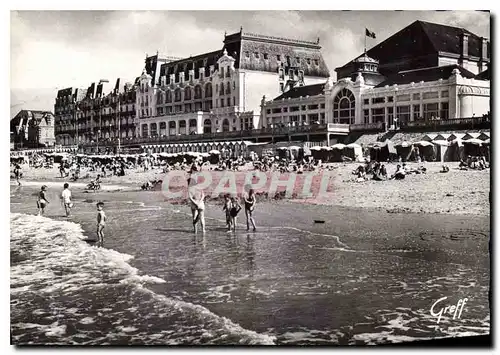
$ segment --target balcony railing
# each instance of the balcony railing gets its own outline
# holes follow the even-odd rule
[[[401,130],[409,130],[422,128],[425,129],[434,129],[438,130],[447,127],[454,127],[458,126],[465,127],[472,129],[479,126],[491,126],[490,117],[473,117],[471,118],[443,119],[439,120],[413,121],[400,124]]]
[[[373,123],[353,124],[349,125],[349,130],[352,131],[382,131],[383,129],[383,122],[377,122]]]

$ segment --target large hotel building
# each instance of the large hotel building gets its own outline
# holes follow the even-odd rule
[[[169,146],[218,141],[265,141],[298,140],[334,143],[352,132],[399,130],[439,122],[440,126],[455,124],[461,119],[479,119],[490,111],[490,43],[465,29],[416,21],[336,70],[337,80],[332,79],[321,53],[319,41],[301,41],[240,32],[225,36],[220,50],[182,59],[156,55],[146,57],[143,73],[131,84],[124,84],[119,79],[110,93],[105,93],[103,83],[93,84],[86,90],[69,88],[58,92],[55,108],[57,143],[65,145],[77,145],[91,151],[116,146],[118,136],[123,147],[148,147],[158,151],[169,151]]]

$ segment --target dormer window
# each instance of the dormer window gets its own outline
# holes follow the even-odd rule
[[[306,59],[308,65],[312,64],[311,63],[311,59],[309,58]]]
[[[294,58],[296,59],[296,63],[299,64],[300,64],[300,58],[298,57]]]
[[[267,60],[268,60],[268,54],[266,53],[264,53],[264,59]]]
[[[277,60],[277,61],[281,61],[281,56],[279,54],[276,56]]]
[[[248,58],[250,58],[250,55],[248,51],[245,52],[245,57]]]
[[[315,59],[314,62],[316,66],[319,66],[319,60],[317,59]]]
[[[254,55],[256,59],[260,59],[258,58],[260,57],[258,52],[255,52]]]

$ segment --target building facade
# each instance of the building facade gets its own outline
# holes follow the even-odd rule
[[[380,73],[380,61],[365,54],[352,61],[349,65],[337,70],[338,75],[344,75],[336,83],[329,79],[322,85],[314,85],[294,88],[270,101],[263,100],[261,110],[263,124],[269,127],[277,125],[292,127],[298,125],[325,124],[344,125],[350,129],[379,127],[388,130],[415,123],[465,118],[479,118],[490,113],[490,82],[482,72],[477,75],[466,68],[471,68],[471,60],[457,64],[448,64],[444,61],[437,62],[445,65],[403,70],[392,74],[387,68],[392,68],[389,62],[386,62],[386,76]],[[393,47],[388,47],[388,43],[393,43],[396,48],[400,45],[391,39],[384,41],[387,52],[391,53]],[[474,65],[479,69],[487,61],[477,60]],[[336,134],[327,133],[328,142]],[[338,135],[344,135],[344,133],[339,130]],[[405,56],[411,57],[412,51]]]
[[[144,138],[177,135],[189,135],[247,130],[262,128],[260,109],[261,100],[263,95],[277,96],[289,88],[326,81],[329,75],[328,70],[320,52],[319,40],[315,42],[294,40],[246,33],[240,30],[240,32],[225,36],[223,49],[179,60],[171,60],[157,56],[146,59],[146,67],[137,84],[137,115],[139,124],[137,135]],[[158,79],[158,64],[160,67]]]
[[[10,121],[11,137],[11,141],[15,148],[30,148],[53,147],[55,144],[55,135],[54,130],[55,118],[51,111],[22,110]]]
[[[123,79],[117,79],[115,86],[108,91],[104,81],[93,83],[86,89],[76,88],[67,88],[59,91],[55,105],[55,114],[56,120],[55,131],[57,144],[67,146],[101,142],[120,139],[130,139],[135,137],[136,129],[135,119],[136,115],[136,91],[134,85],[128,83],[122,84]]]

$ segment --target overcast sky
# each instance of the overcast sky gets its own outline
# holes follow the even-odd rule
[[[117,77],[121,77],[131,81],[141,73],[146,53],[153,54],[158,50],[164,54],[183,57],[221,49],[225,30],[228,34],[239,31],[240,26],[249,32],[299,39],[314,40],[319,37],[323,55],[334,80],[336,67],[341,66],[363,51],[365,27],[376,33],[377,39],[368,39],[368,47],[373,46],[416,20],[421,20],[465,28],[478,35],[490,38],[490,28],[489,13],[469,11],[449,11],[445,12],[421,11],[188,11],[12,11],[11,17],[11,108],[16,114],[21,108],[44,109],[53,110],[53,102],[57,89],[73,86],[87,87],[91,82],[107,78],[113,85]]]

